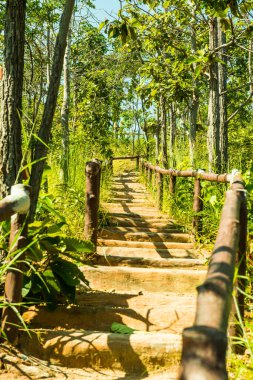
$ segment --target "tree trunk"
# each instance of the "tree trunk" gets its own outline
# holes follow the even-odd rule
[[[221,171],[226,172],[227,171],[228,161],[228,133],[227,110],[227,97],[226,93],[227,85],[227,64],[226,49],[224,46],[219,53],[219,57],[225,64],[219,63],[218,62],[219,96],[220,120],[220,147],[221,167]],[[218,45],[220,46],[226,44],[226,34],[222,31],[221,27],[220,18],[218,21]]]
[[[176,128],[176,115],[175,104],[171,102],[170,107],[170,146],[169,150],[170,156],[170,166],[173,167],[171,168],[176,167],[175,152],[175,146]]]
[[[220,172],[221,168],[220,143],[220,119],[219,96],[219,82],[218,67],[218,63],[213,60],[210,64],[209,94],[208,119],[209,128],[208,131],[208,141],[209,163],[209,171],[216,171]],[[213,59],[215,56],[214,49],[218,47],[217,18],[210,18],[209,25],[210,26],[209,33],[209,49],[212,54],[213,51]]]
[[[40,128],[38,135],[39,139],[36,143],[34,158],[33,158],[36,163],[32,166],[32,170],[31,174],[30,183],[32,187],[32,198],[30,218],[33,219],[35,212],[39,194],[40,187],[45,161],[43,158],[47,156],[48,147],[47,144],[49,143],[51,132],[53,119],[56,106],[58,93],[60,82],[63,63],[67,41],[67,37],[71,18],[73,11],[75,0],[66,0],[62,16],[60,21],[59,32],[56,40],[49,87]]]
[[[2,104],[0,118],[0,150],[1,164],[0,169],[1,173],[0,180],[0,196],[3,197],[9,192],[11,186],[18,180],[22,156],[22,150],[21,146],[22,142],[21,119],[22,113],[22,100],[23,78],[24,67],[25,17],[26,0],[7,0],[6,5],[5,34],[4,65],[4,72],[1,89],[2,90],[1,97]]]
[[[192,76],[193,88],[192,97],[190,100],[189,118],[190,130],[189,136],[190,158],[190,163],[192,168],[196,167],[195,166],[195,156],[196,134],[196,129],[198,113],[199,103],[199,95],[197,87],[197,81],[194,77],[194,75]],[[194,5],[192,11],[193,25],[192,23],[191,30],[191,46],[193,54],[195,54],[197,50],[196,37],[196,5]],[[194,64],[194,69],[196,68],[196,64]]]
[[[63,183],[66,184],[68,183],[69,161],[69,116],[70,94],[70,71],[69,67],[70,63],[70,57],[71,35],[71,31],[70,28],[68,34],[66,50],[64,58],[63,70],[64,74],[63,100],[61,112],[62,137],[62,146],[61,169],[61,174]]]
[[[156,162],[159,162],[160,154],[160,138],[161,130],[160,115],[160,111],[158,103],[157,106],[157,113],[156,130]]]
[[[166,108],[165,99],[163,95],[161,95],[160,100],[160,107],[161,127],[161,145],[162,161],[162,165],[164,168],[168,168],[168,164],[167,145],[167,125]]]

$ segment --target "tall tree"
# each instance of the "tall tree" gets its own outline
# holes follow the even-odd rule
[[[49,85],[46,102],[44,108],[42,119],[38,135],[38,139],[36,143],[34,157],[33,156],[34,166],[33,164],[30,180],[30,184],[32,187],[32,204],[30,217],[33,219],[35,212],[40,189],[43,171],[48,150],[48,145],[50,138],[53,119],[55,111],[60,83],[67,40],[70,22],[73,11],[75,0],[66,0],[60,22],[59,29],[54,50],[53,60]]]
[[[2,104],[0,118],[0,153],[1,161],[0,190],[1,196],[5,196],[8,192],[10,188],[18,179],[22,157],[21,141],[22,139],[21,120],[22,114],[22,95],[23,83],[24,61],[25,23],[26,0],[6,0],[4,50],[4,72],[1,89],[1,100]]]
[[[209,164],[209,171],[215,170],[220,171],[221,167],[220,144],[220,114],[219,91],[219,78],[218,63],[216,59],[215,49],[217,49],[218,45],[218,22],[217,17],[210,17],[209,22],[209,42],[210,58],[211,60],[209,70],[210,75],[209,82],[209,94],[208,117],[208,142]]]

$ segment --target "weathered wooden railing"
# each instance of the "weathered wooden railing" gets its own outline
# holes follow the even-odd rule
[[[241,318],[244,321],[244,298],[246,283],[245,276],[246,270],[247,220],[247,210],[245,188],[240,172],[234,171],[230,174],[222,174],[206,173],[202,170],[190,170],[182,171],[171,169],[165,169],[140,160],[140,156],[128,157],[115,157],[114,159],[136,159],[141,171],[145,176],[147,183],[152,181],[153,175],[156,179],[158,203],[161,208],[164,195],[164,176],[168,175],[170,180],[169,187],[169,192],[174,194],[176,189],[176,177],[194,177],[194,185],[193,207],[194,213],[193,224],[196,233],[200,233],[202,226],[201,212],[203,208],[201,193],[201,180],[223,183],[230,183],[230,188],[227,192],[222,212],[218,234],[213,252],[211,257],[205,282],[198,287],[197,310],[194,326],[183,330],[183,349],[179,380],[193,380],[197,379],[206,380],[220,380],[227,379],[226,365],[227,331],[234,280],[235,268],[238,264],[238,274],[237,287],[241,289],[237,294],[237,303]],[[86,238],[91,238],[96,246],[97,234],[99,198],[99,187],[101,171],[101,165],[96,159],[86,164],[86,189],[87,195],[85,227]],[[238,337],[242,336],[241,325],[234,323],[234,334]]]
[[[227,333],[228,324],[234,280],[234,275],[236,263],[239,264],[238,277],[238,281],[237,285],[242,291],[238,293],[237,301],[242,320],[244,316],[244,300],[245,282],[246,260],[247,228],[247,210],[245,190],[243,181],[241,175],[238,173],[231,178],[231,188],[227,191],[222,213],[217,238],[208,268],[207,276],[205,282],[197,288],[198,292],[196,317],[193,327],[185,329],[183,333],[183,347],[181,368],[179,380],[206,379],[217,380],[228,379],[226,367]],[[242,335],[240,329],[240,324],[235,325],[237,336]]]
[[[196,235],[202,233],[202,218],[203,204],[201,190],[202,190],[201,181],[202,180],[213,182],[226,183],[230,182],[231,174],[223,174],[207,173],[202,170],[185,170],[165,169],[147,162],[140,160],[140,170],[145,176],[146,180],[146,184],[150,184],[152,181],[152,177],[154,177],[156,181],[157,193],[157,201],[159,208],[162,208],[163,201],[164,195],[164,176],[169,176],[169,192],[171,195],[175,194],[176,188],[176,177],[193,177],[194,179],[193,209],[194,214],[192,223]]]
[[[236,263],[238,267],[238,273],[237,288],[238,288],[236,300],[242,321],[244,320],[244,296],[246,284],[246,256],[247,234],[247,209],[245,188],[241,174],[235,170],[230,174],[222,174],[206,173],[202,170],[188,170],[182,171],[171,169],[165,169],[140,160],[140,169],[144,174],[148,185],[152,180],[152,176],[156,177],[157,197],[158,206],[162,207],[164,188],[164,176],[168,175],[170,179],[169,192],[174,195],[176,188],[176,177],[194,177],[193,214],[193,226],[196,234],[200,234],[202,230],[202,218],[203,204],[201,190],[201,180],[223,183],[230,183],[230,188],[227,192],[222,212],[218,234],[215,245],[208,268],[207,277],[203,285],[198,287],[197,311],[194,326],[183,330],[183,348],[180,380],[207,379],[216,380],[227,379],[226,364],[227,334]],[[242,331],[239,323],[234,322],[233,333],[237,338],[242,337]],[[240,351],[241,345],[236,345],[236,352]]]

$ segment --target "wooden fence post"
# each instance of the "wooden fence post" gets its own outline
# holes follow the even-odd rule
[[[99,198],[100,190],[100,186],[101,166],[97,159],[86,163],[86,201],[85,220],[85,224],[84,233],[85,239],[91,240],[95,246],[95,250],[97,245],[98,221]]]
[[[173,176],[171,173],[169,181],[169,191],[170,195],[173,195],[175,193],[176,181],[176,176]]]
[[[136,169],[138,170],[140,167],[140,156],[137,156],[136,159]]]
[[[148,179],[147,177],[148,186],[150,189],[152,178],[152,170],[149,166],[148,171]]]
[[[201,181],[199,178],[195,178],[194,183],[194,189],[193,206],[193,210],[194,214],[193,219],[193,227],[195,235],[195,236],[199,235],[202,231],[202,215],[200,214],[203,210],[203,202],[201,192],[202,187],[201,185]]]
[[[146,164],[145,167],[145,172],[144,170],[145,176],[145,185],[148,186],[148,176],[149,168]]]
[[[19,338],[18,332],[20,325],[20,320],[17,314],[19,312],[22,299],[23,273],[25,254],[22,250],[26,246],[27,228],[27,216],[30,206],[30,186],[27,186],[20,184],[12,186],[11,191],[11,195],[6,197],[2,202],[7,201],[7,205],[11,205],[13,198],[14,211],[19,212],[11,216],[11,225],[10,240],[9,244],[10,248],[11,260],[17,256],[17,260],[11,266],[7,271],[5,282],[4,297],[6,305],[3,309],[2,314],[2,337],[8,340],[13,345],[17,345]],[[22,254],[19,254],[19,250],[21,250]]]
[[[157,172],[157,197],[158,207],[161,211],[163,207],[163,175],[159,172]]]

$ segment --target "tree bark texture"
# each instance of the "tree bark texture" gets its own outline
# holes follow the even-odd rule
[[[208,119],[209,128],[208,131],[208,141],[209,163],[209,171],[221,172],[220,140],[220,118],[219,95],[219,78],[218,63],[214,59],[216,56],[213,50],[218,47],[218,23],[217,18],[210,18],[209,25],[209,49],[212,56],[212,60],[210,64],[209,94]]]
[[[0,155],[1,159],[0,174],[0,192],[2,197],[8,194],[11,187],[15,182],[19,173],[22,157],[21,138],[22,134],[21,127],[22,99],[24,60],[24,46],[25,18],[26,0],[7,0],[6,5],[5,34],[4,67],[4,72],[1,89],[2,90],[1,97],[2,102],[0,118]]]
[[[176,128],[176,113],[175,104],[173,103],[171,103],[170,108],[170,146],[169,150],[170,158],[170,167],[176,167],[175,150],[175,146]]]
[[[226,93],[227,85],[227,62],[226,49],[224,46],[219,52],[219,57],[225,64],[218,62],[218,69],[219,91],[219,97],[220,119],[220,146],[221,168],[221,172],[226,172],[228,164],[228,133],[227,110],[227,97]],[[218,45],[220,46],[226,44],[226,34],[222,31],[220,19],[218,21]]]
[[[36,163],[33,165],[31,174],[30,183],[32,187],[32,203],[30,215],[30,219],[33,220],[38,199],[42,176],[45,163],[44,157],[46,158],[48,149],[47,145],[50,140],[53,119],[56,106],[58,93],[62,71],[65,52],[70,21],[73,11],[75,0],[66,0],[64,8],[60,22],[59,31],[56,41],[54,52],[51,74],[49,86],[41,124],[38,136],[40,140],[36,142],[35,153],[33,159]]]
[[[166,108],[165,99],[161,94],[160,101],[160,107],[161,127],[161,145],[162,161],[162,165],[164,168],[168,168],[168,163],[167,144],[167,125]]]
[[[61,161],[62,179],[65,184],[69,183],[68,182],[69,158],[69,115],[70,93],[70,72],[69,68],[70,62],[70,55],[71,33],[70,28],[69,31],[67,41],[66,51],[65,52],[63,70],[64,76],[63,99],[62,107],[61,112],[62,137],[62,154]]]
[[[197,82],[193,74],[192,79],[192,83],[193,87],[192,96],[190,100],[189,114],[190,134],[189,132],[190,163],[192,168],[194,168],[195,164],[195,156],[196,134],[196,129],[198,113],[199,103],[199,94],[197,88]],[[196,5],[193,5],[192,14],[193,23],[191,27],[191,49],[193,53],[194,54],[195,54],[197,50],[196,35],[196,27],[197,23],[196,18]],[[194,64],[194,68],[196,68],[196,64]]]

